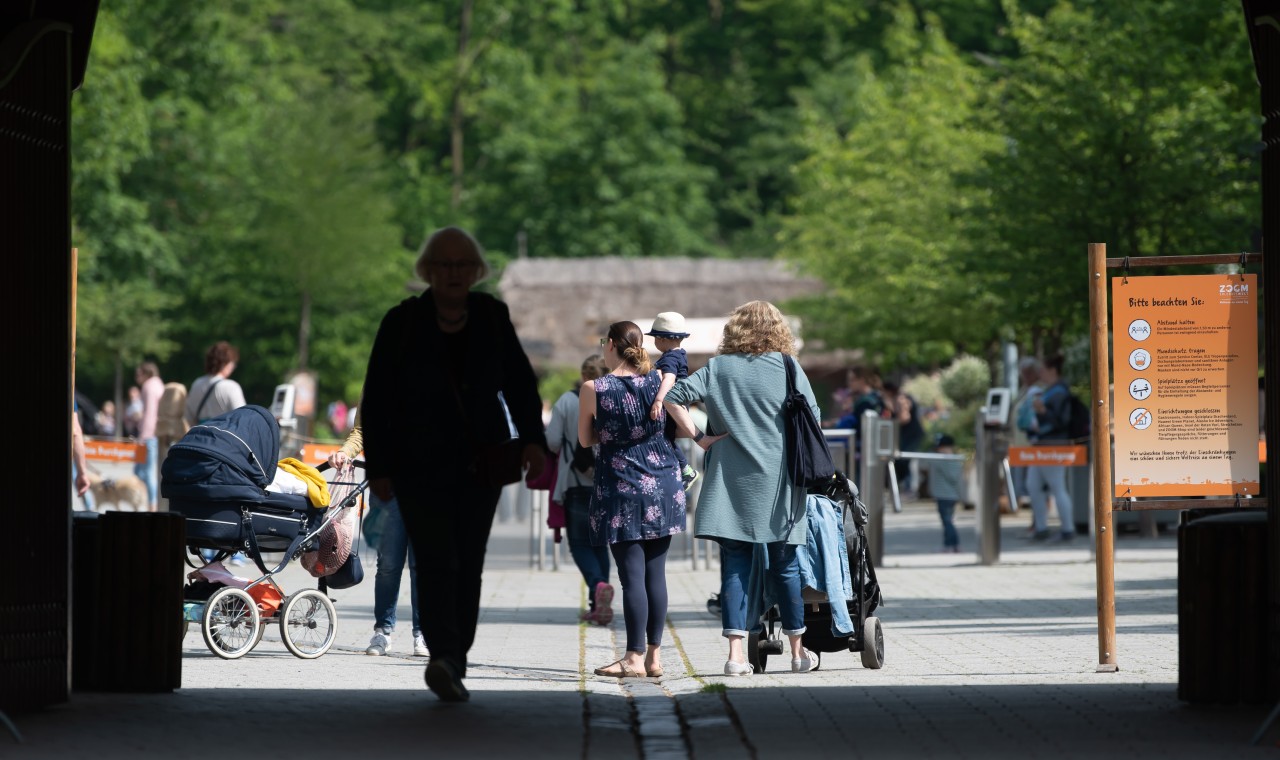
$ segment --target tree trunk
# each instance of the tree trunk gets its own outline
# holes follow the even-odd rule
[[[123,375],[123,352],[117,351],[114,364],[114,386],[113,390],[115,409],[115,424],[114,435],[121,438],[124,434],[123,423],[125,408],[124,400]]]
[[[298,367],[299,371],[308,369],[309,355],[309,339],[311,327],[311,298],[309,290],[304,290],[302,294],[298,342]]]
[[[463,0],[461,7],[457,55],[457,82],[453,95],[451,123],[451,146],[452,180],[451,207],[455,212],[460,208],[463,189],[464,151],[464,114],[463,91],[469,63],[467,58],[474,0]]]

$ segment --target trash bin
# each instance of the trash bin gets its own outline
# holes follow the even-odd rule
[[[185,624],[183,618],[183,572],[186,520],[179,514],[107,512],[98,517],[73,519],[73,644],[72,677],[75,690],[123,692],[168,692],[181,686],[181,649]]]
[[[1178,530],[1178,611],[1179,667],[1178,698],[1187,702],[1223,704],[1269,702],[1267,679],[1268,648],[1267,644],[1268,572],[1267,517],[1264,511],[1252,510],[1204,517],[1187,521]]]

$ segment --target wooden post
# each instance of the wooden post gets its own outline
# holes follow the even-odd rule
[[[70,265],[70,338],[71,358],[70,362],[71,376],[71,384],[74,394],[75,382],[76,350],[77,314],[78,270],[78,249],[72,247]]]
[[[1114,580],[1114,533],[1112,519],[1112,474],[1110,428],[1110,356],[1109,352],[1108,285],[1105,244],[1091,243],[1088,248],[1089,264],[1091,325],[1091,349],[1092,431],[1096,584],[1098,623],[1098,672],[1115,672],[1119,670],[1116,649]]]

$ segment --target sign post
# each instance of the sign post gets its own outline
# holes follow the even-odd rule
[[[1098,673],[1118,671],[1115,630],[1113,510],[1266,508],[1268,497],[1259,493],[1257,434],[1257,276],[1251,274],[1129,277],[1129,268],[1237,264],[1243,269],[1251,262],[1262,263],[1261,253],[1106,258],[1105,244],[1089,244],[1091,334],[1092,440],[1095,453],[1094,491],[1099,657]],[[1122,269],[1124,274],[1114,279],[1111,305],[1116,334],[1109,335],[1107,269]],[[1112,356],[1107,338],[1113,337],[1115,385],[1111,392]],[[1115,477],[1111,456],[1114,425]]]
[[[1117,654],[1115,627],[1114,536],[1110,485],[1112,481],[1109,424],[1109,372],[1106,244],[1089,244],[1091,335],[1091,426],[1094,455],[1094,525],[1098,628],[1098,672],[1115,672],[1119,670]]]

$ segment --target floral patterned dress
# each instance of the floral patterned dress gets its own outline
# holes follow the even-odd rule
[[[594,426],[600,441],[596,448],[594,490],[589,509],[591,544],[598,546],[627,541],[656,539],[684,531],[686,522],[686,499],[673,448],[664,436],[665,412],[656,420],[650,419],[649,412],[660,385],[660,374],[654,371],[646,375],[627,377],[607,375],[594,381],[597,403]]]

